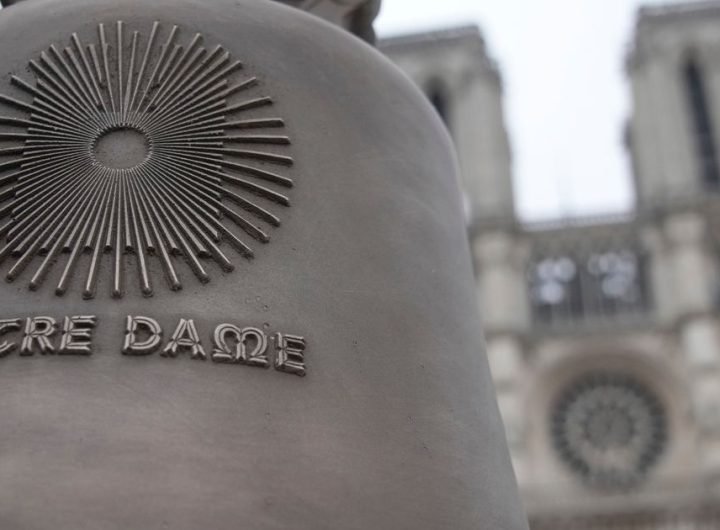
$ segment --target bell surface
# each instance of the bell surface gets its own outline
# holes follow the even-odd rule
[[[259,0],[28,0],[0,11],[0,273],[8,280],[0,285],[0,528],[17,529],[388,529],[519,530],[527,528],[517,494],[483,347],[451,140],[421,93],[378,52],[338,28],[292,8]]]

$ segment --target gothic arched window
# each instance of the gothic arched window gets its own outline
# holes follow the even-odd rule
[[[717,187],[720,183],[720,175],[712,121],[710,100],[706,88],[702,69],[694,59],[689,59],[685,64],[683,73],[685,89],[690,109],[695,143],[699,164],[701,177],[707,186]]]

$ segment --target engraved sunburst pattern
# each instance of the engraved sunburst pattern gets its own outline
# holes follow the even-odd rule
[[[178,26],[166,28],[155,22],[147,32],[129,31],[123,22],[98,26],[97,42],[87,43],[74,33],[62,50],[54,45],[29,62],[32,81],[11,75],[12,95],[0,94],[0,264],[6,265],[6,279],[11,282],[26,276],[33,291],[52,278],[57,296],[77,287],[85,299],[95,298],[100,278],[108,275],[112,297],[120,298],[134,277],[143,295],[152,296],[156,283],[166,283],[172,291],[182,288],[181,276],[190,272],[202,283],[210,280],[209,264],[215,262],[226,273],[234,269],[229,254],[253,258],[252,244],[269,242],[269,230],[281,224],[274,210],[290,205],[286,192],[294,182],[281,172],[294,164],[287,152],[291,140],[283,133],[284,121],[273,113],[273,100],[262,92],[257,78],[244,72],[242,64],[220,45],[206,48],[200,33],[183,40]],[[158,260],[164,274],[152,274],[151,260]]]

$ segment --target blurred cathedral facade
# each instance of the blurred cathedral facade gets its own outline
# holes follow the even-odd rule
[[[489,58],[481,35],[475,26],[381,40],[378,47],[420,86],[445,122],[457,146],[468,213],[469,232],[489,356],[517,476],[533,530],[720,530],[720,266],[720,1],[640,9],[627,68],[633,96],[633,110],[624,134],[632,163],[637,201],[633,213],[599,218],[566,219],[540,224],[522,223],[514,212],[510,148],[503,120],[503,86],[497,65]]]

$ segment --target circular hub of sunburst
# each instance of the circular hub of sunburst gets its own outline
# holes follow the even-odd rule
[[[147,134],[140,129],[131,125],[121,125],[107,130],[102,133],[92,142],[91,155],[97,164],[110,169],[126,169],[137,168],[147,161],[151,154],[151,141]]]
[[[118,298],[132,288],[150,297],[160,282],[177,291],[191,274],[202,283],[210,281],[214,266],[225,273],[234,270],[233,253],[245,259],[253,258],[256,244],[267,243],[280,220],[275,211],[289,205],[288,191],[294,181],[282,172],[293,165],[283,119],[274,114],[274,100],[263,93],[261,83],[220,45],[205,47],[200,33],[183,39],[179,26],[162,27],[158,22],[145,29],[129,30],[120,20],[110,25],[99,24],[94,40],[71,34],[65,46],[52,45],[28,64],[35,79],[27,80],[13,74],[8,92],[0,95],[0,265],[8,282],[27,276],[30,289],[40,289],[47,281],[54,281],[57,296],[77,287],[85,298],[94,298],[103,277],[108,279],[111,296]]]

